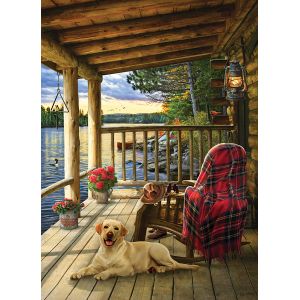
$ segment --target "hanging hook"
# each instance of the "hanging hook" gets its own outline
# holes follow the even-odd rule
[[[57,91],[55,99],[50,110],[52,112],[54,111],[53,108],[58,97],[59,95],[61,99],[62,100],[64,105],[66,109],[66,112],[65,110],[62,112],[66,113],[70,112],[69,111],[68,107],[62,95],[59,84],[60,80],[59,79],[60,74],[61,73],[57,72]]]

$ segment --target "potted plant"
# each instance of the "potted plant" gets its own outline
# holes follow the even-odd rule
[[[113,187],[117,181],[117,177],[115,175],[114,171],[115,171],[113,166],[109,166],[102,168],[98,168],[90,172],[88,178],[88,188],[92,191],[92,195],[94,199],[96,199],[97,203],[107,203]]]
[[[78,227],[78,219],[80,208],[85,205],[80,203],[76,203],[71,199],[65,198],[64,201],[60,201],[55,203],[52,207],[53,211],[59,214],[60,224],[61,222],[61,228],[66,229],[68,230],[73,229]]]

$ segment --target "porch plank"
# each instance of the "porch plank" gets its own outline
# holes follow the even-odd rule
[[[169,272],[163,273],[156,273],[155,276],[153,289],[152,300],[162,300],[160,299],[167,300],[172,300],[173,298],[173,271]]]
[[[226,262],[229,272],[234,289],[238,299],[250,300],[257,299],[257,295],[252,285],[246,269],[244,265],[239,257],[235,257],[237,258],[227,260],[227,262]]]
[[[237,299],[235,292],[232,285],[230,276],[228,272],[226,264],[224,262],[214,261],[213,261],[210,269],[212,281],[216,299],[219,300],[226,300]]]
[[[256,293],[258,293],[258,259],[256,255],[250,245],[246,245],[241,248],[241,260],[245,267],[252,285]]]
[[[201,265],[200,269],[195,271],[195,270],[192,271],[193,283],[194,296],[194,300],[200,300],[205,299],[209,300],[211,299],[215,299],[215,297],[211,279],[210,275],[210,271],[208,267],[208,263],[201,263]]]
[[[251,242],[250,245],[253,250],[258,257],[258,234],[256,230],[252,229],[249,229],[244,232],[244,237],[245,235],[246,240]]]
[[[133,300],[151,300],[152,298],[152,294],[154,283],[154,274],[141,273],[137,275],[137,276],[134,288],[132,295],[130,299]]]

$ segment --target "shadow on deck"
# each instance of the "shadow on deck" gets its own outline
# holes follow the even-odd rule
[[[205,262],[198,271],[191,271],[179,270],[162,274],[140,274],[130,277],[122,277],[112,278],[106,281],[98,282],[92,277],[87,277],[76,281],[70,280],[70,274],[87,265],[91,261],[99,246],[99,240],[94,228],[95,224],[107,218],[117,219],[124,223],[130,232],[125,239],[130,240],[133,234],[138,199],[112,199],[108,205],[94,203],[96,201],[86,200],[86,206],[82,211],[78,229],[70,231],[60,230],[58,222],[50,228],[42,235],[42,299],[118,299],[122,300],[131,299],[219,299],[257,299],[257,248],[257,230],[249,229],[245,231],[244,239],[252,243],[242,247],[242,256],[235,259],[231,259],[223,263],[213,261],[210,270]],[[165,245],[172,255],[184,255],[185,247],[169,234],[167,237],[157,241]]]

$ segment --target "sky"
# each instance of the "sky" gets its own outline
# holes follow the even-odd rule
[[[126,76],[130,72],[124,72],[124,73],[105,75],[103,76],[103,80],[101,86],[101,91],[102,95],[114,98],[120,100],[143,100],[148,99],[138,91],[134,91],[131,86],[126,80]],[[42,65],[41,70],[41,99],[42,103],[50,103],[54,101],[56,95],[57,89],[57,73],[46,66]],[[87,98],[87,87],[88,83],[87,80],[79,79],[78,84],[79,98]],[[63,82],[62,75],[60,78],[60,85],[62,88]]]

